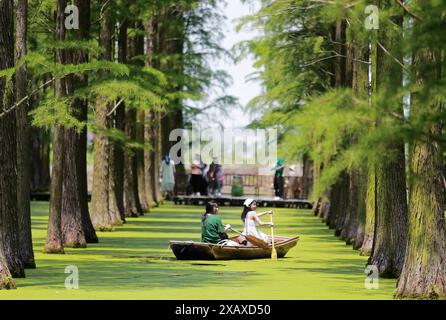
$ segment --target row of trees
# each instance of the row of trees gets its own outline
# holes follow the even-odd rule
[[[201,98],[207,88],[229,79],[224,72],[210,68],[209,57],[219,57],[227,53],[219,46],[221,17],[216,0],[162,0],[146,2],[126,0],[111,1],[69,0],[0,0],[0,269],[0,288],[11,288],[15,286],[13,277],[25,277],[24,268],[36,268],[31,235],[30,202],[30,189],[39,190],[49,188],[51,195],[47,238],[44,252],[61,255],[65,248],[85,248],[87,244],[99,242],[97,231],[109,231],[125,222],[127,218],[140,216],[162,201],[159,186],[159,168],[162,156],[168,154],[171,144],[168,133],[173,129],[187,126],[192,116],[200,112],[189,103]],[[88,205],[87,171],[88,132],[94,132],[93,153],[94,164],[91,206]],[[49,175],[50,145],[52,151],[51,176]],[[231,97],[219,97],[220,101],[232,101]]]
[[[262,8],[255,14],[244,19],[243,25],[264,29],[264,36],[241,45],[242,52],[253,53],[262,69],[257,75],[266,91],[250,103],[252,107],[264,109],[263,116],[252,126],[280,126],[283,152],[292,157],[303,157],[306,167],[312,167],[314,182],[313,196],[317,203],[314,210],[338,236],[364,255],[370,255],[368,265],[376,265],[382,277],[398,278],[396,298],[446,298],[446,241],[445,206],[446,201],[444,112],[445,90],[445,40],[444,36],[446,6],[444,2],[424,0],[407,2],[388,0],[364,1],[261,0]]]

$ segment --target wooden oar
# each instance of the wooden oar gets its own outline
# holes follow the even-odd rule
[[[272,244],[271,259],[276,260],[277,260],[277,253],[275,248],[274,235],[274,228],[275,227],[271,226],[271,236]],[[273,214],[271,211],[270,216],[270,220],[273,225]]]
[[[268,249],[268,245],[265,242],[258,238],[254,236],[245,235],[242,233],[232,228],[229,229],[245,237],[247,240],[248,241],[257,246],[263,249]]]

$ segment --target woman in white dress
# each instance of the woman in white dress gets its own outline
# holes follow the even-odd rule
[[[257,214],[255,210],[256,210],[256,204],[255,200],[251,199],[247,199],[244,203],[244,209],[242,213],[241,218],[244,223],[244,229],[243,234],[245,235],[254,236],[259,239],[263,240],[264,242],[268,243],[268,236],[264,233],[256,229],[256,225],[263,226],[273,226],[273,224],[269,222],[263,222],[259,217],[264,214]]]
[[[161,167],[161,186],[160,191],[167,194],[170,200],[173,196],[175,184],[175,164],[173,160],[167,155],[166,155],[163,160]]]

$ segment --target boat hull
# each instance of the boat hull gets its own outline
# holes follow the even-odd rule
[[[170,241],[170,246],[174,254],[178,260],[237,260],[260,259],[271,258],[272,245],[265,249],[253,246],[229,246],[189,241]],[[292,247],[295,247],[300,237],[288,238],[290,237],[275,237],[275,250],[276,248],[278,258],[283,258]]]

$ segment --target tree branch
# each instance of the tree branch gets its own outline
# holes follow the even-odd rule
[[[116,104],[115,105],[111,111],[106,115],[108,117],[112,115],[116,110],[119,106],[120,105],[124,102],[124,99],[120,99],[118,103]]]
[[[363,63],[368,65],[371,64],[367,61],[365,61],[357,59],[352,58],[345,55],[342,55],[336,52],[335,53],[335,54],[330,56],[324,57],[313,61],[299,66],[302,68],[304,68],[315,64],[322,61],[334,58],[339,57],[345,58],[349,60],[358,62]]]
[[[34,90],[28,95],[23,98],[15,104],[8,109],[5,109],[4,112],[0,113],[0,118],[1,118],[8,114],[15,109],[21,105],[26,101],[28,100],[35,94],[40,90],[44,88],[48,85],[57,80],[57,78],[53,78],[51,79],[40,86],[36,89]]]
[[[396,0],[397,4],[403,8],[405,12],[414,18],[418,20],[421,20],[421,18],[416,15],[409,10],[405,4],[400,1],[402,0]]]
[[[378,46],[388,55],[398,63],[403,69],[407,71],[407,69],[402,62],[397,59],[396,57],[392,56],[390,52],[378,41]]]

